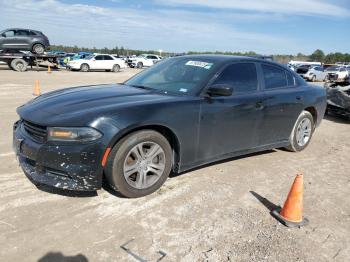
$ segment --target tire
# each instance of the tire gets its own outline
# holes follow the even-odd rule
[[[142,62],[138,62],[137,64],[137,68],[141,69],[142,67],[143,69],[143,63]]]
[[[84,72],[88,72],[90,69],[88,64],[85,63],[80,66],[80,71]]]
[[[12,60],[10,65],[12,69],[19,72],[23,72],[27,70],[28,64],[25,60],[18,58],[19,59],[14,59]]]
[[[113,72],[119,72],[120,70],[120,66],[117,64],[115,64],[112,69]]]
[[[304,110],[299,116],[294,126],[289,139],[290,144],[286,149],[293,152],[298,152],[303,150],[307,147],[311,140],[315,127],[315,125],[313,117],[310,112]],[[303,127],[301,126],[306,126],[306,122],[310,124],[307,129],[308,135],[308,139],[304,132],[304,135],[299,137],[299,134],[302,134]]]
[[[135,198],[148,195],[159,189],[169,176],[172,166],[172,149],[167,139],[158,132],[151,130],[143,130],[129,134],[118,142],[112,149],[105,167],[105,177],[110,186],[124,196],[130,198]],[[152,150],[159,151],[159,154],[155,154],[150,165],[155,165],[162,167],[156,170],[159,174],[157,175],[150,170],[147,171],[147,156]],[[137,155],[141,156],[139,149],[140,144],[145,158],[136,158]],[[130,169],[129,174],[123,172],[129,166]],[[154,159],[158,160],[158,163],[154,163]],[[139,153],[134,154],[135,150]],[[150,146],[148,150],[144,149]],[[145,159],[140,161],[136,159]],[[146,175],[142,176],[141,177],[141,173]],[[144,177],[144,180],[139,178]],[[158,145],[159,149],[155,146]]]
[[[316,82],[316,76],[314,75],[311,80],[312,82]]]
[[[45,51],[45,47],[41,44],[34,44],[32,48],[32,52],[39,55],[43,54]]]

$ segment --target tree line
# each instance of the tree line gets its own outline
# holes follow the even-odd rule
[[[350,63],[350,54],[338,52],[326,54],[321,50],[317,48],[312,54],[308,55],[300,53],[293,55],[288,55],[282,54],[272,55],[273,59],[278,62],[285,64],[292,60],[302,61],[319,62],[329,64],[333,64],[337,62],[343,62]],[[90,48],[74,46],[52,45],[51,48],[52,51],[63,51],[69,53],[74,53],[82,51],[87,52],[99,53],[112,54],[117,54],[123,56],[139,55],[145,53],[160,54],[158,50],[141,50],[129,49],[122,46],[120,47],[117,46],[113,48],[95,48],[97,47]],[[180,54],[220,54],[227,55],[250,56],[258,56],[260,55],[253,51],[245,52],[233,52],[225,51],[227,52],[215,51],[200,52],[192,51],[182,53]],[[179,53],[170,52],[166,52],[162,51],[161,54],[163,56],[169,56],[178,55]]]

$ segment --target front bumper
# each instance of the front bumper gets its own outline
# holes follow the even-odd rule
[[[56,145],[48,143],[40,143],[36,141],[26,133],[20,121],[15,123],[13,131],[13,147],[19,161],[19,163],[27,177],[36,184],[43,184],[62,189],[84,191],[92,191],[101,188],[102,184],[102,178],[103,168],[101,164],[101,160],[104,152],[104,146],[98,142],[86,144]]]

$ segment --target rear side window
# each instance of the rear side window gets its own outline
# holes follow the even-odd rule
[[[264,64],[262,66],[265,84],[265,89],[268,89],[281,88],[289,86],[288,84],[286,72],[285,70],[272,66]]]
[[[253,92],[257,90],[258,83],[256,67],[254,63],[235,63],[225,68],[218,78],[215,80],[214,84],[227,84],[232,86],[235,93],[244,93]]]
[[[95,60],[103,60],[103,56],[101,55],[99,55],[95,57]]]
[[[10,30],[5,32],[4,31],[3,36],[8,37],[13,37],[15,35],[15,31],[14,30]]]
[[[18,36],[28,36],[29,34],[30,33],[26,30],[17,30],[15,35]]]
[[[296,85],[296,81],[294,76],[290,73],[286,71],[287,78],[287,82],[288,86],[294,86]]]
[[[104,55],[104,60],[114,60],[111,56],[107,55]]]

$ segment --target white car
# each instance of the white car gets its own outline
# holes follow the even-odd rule
[[[305,79],[313,82],[318,81],[324,81],[326,78],[327,74],[322,66],[312,66],[307,72],[307,73],[302,76],[305,78]]]
[[[160,61],[162,58],[162,57],[152,54],[142,54],[136,57],[130,58],[129,59],[127,62],[128,62],[129,66],[133,68],[136,67],[138,68],[149,67]]]
[[[116,58],[113,56],[106,54],[94,54],[96,55],[89,56],[83,59],[73,60],[68,62],[67,67],[72,70],[79,70],[83,72],[87,72],[91,70],[103,70],[116,72],[121,71],[119,70],[127,67],[126,62],[121,59]]]
[[[331,82],[341,83],[344,82],[349,82],[350,74],[346,67],[342,66],[331,66],[326,69],[327,76],[327,80]]]

